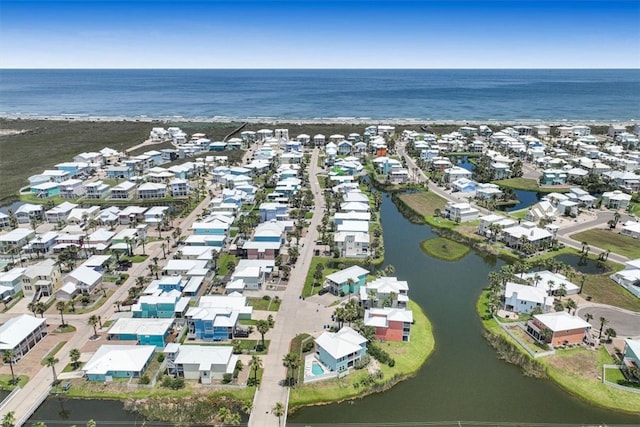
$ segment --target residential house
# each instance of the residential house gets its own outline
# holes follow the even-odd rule
[[[464,178],[461,178],[451,183],[452,185],[453,191],[462,192],[475,192],[477,183],[475,181]]]
[[[207,341],[225,341],[233,338],[238,323],[239,315],[239,311],[229,308],[207,307],[190,307],[187,311],[186,315],[187,321],[187,339],[194,340],[192,339]]]
[[[239,355],[233,355],[233,346],[211,346],[189,345],[169,344],[164,350],[167,360],[167,365],[168,373],[177,377],[182,377],[188,380],[196,380],[203,384],[211,384],[213,380],[221,381],[226,373],[232,375],[239,359]]]
[[[365,308],[380,308],[384,307],[399,308],[406,308],[409,300],[408,295],[408,283],[405,281],[401,281],[394,277],[380,277],[360,287],[359,291],[360,303]]]
[[[22,284],[22,277],[26,268],[18,267],[5,272],[0,273],[0,300],[5,301],[12,297],[19,292],[20,292]]]
[[[628,290],[636,296],[640,298],[640,258],[628,261],[626,261],[624,269],[611,275],[610,278]]]
[[[373,308],[365,310],[364,321],[365,326],[370,326],[375,328],[375,338],[384,341],[410,341],[410,331],[413,320],[413,316],[412,311],[402,308],[394,308],[387,307],[383,308]]]
[[[316,356],[318,360],[332,372],[341,372],[346,371],[353,367],[366,353],[366,347],[367,339],[350,327],[343,327],[337,332],[323,332],[319,337],[314,340],[316,345]]]
[[[45,211],[43,206],[41,205],[25,203],[17,208],[14,213],[16,218],[19,223],[29,223],[33,220],[38,221],[43,221],[45,216],[44,213]]]
[[[179,178],[175,178],[169,182],[170,192],[173,197],[187,197],[190,193],[191,189],[188,181],[184,179]]]
[[[106,184],[101,180],[93,182],[84,184],[85,189],[86,193],[86,197],[89,199],[100,199],[104,198],[108,196],[110,190],[110,186]]]
[[[84,185],[82,180],[78,179],[69,179],[59,184],[59,195],[63,198],[74,199],[82,196],[86,194],[86,189]]]
[[[133,318],[183,318],[189,306],[190,298],[186,297],[181,297],[179,291],[163,292],[158,295],[141,295],[138,302],[131,307]]]
[[[16,228],[3,235],[0,235],[0,253],[8,254],[13,253],[19,254],[20,250],[27,245],[29,241],[35,237],[35,233],[32,229],[20,228]]]
[[[630,194],[626,194],[619,190],[604,192],[602,195],[602,206],[612,209],[625,209],[628,207],[632,197]]]
[[[120,318],[109,328],[107,338],[108,340],[135,341],[141,346],[149,345],[161,348],[165,346],[175,319],[161,319],[157,318],[153,319],[137,318]]]
[[[268,203],[263,203],[259,206],[259,210],[262,222],[270,221],[274,219],[279,220],[288,220],[288,206],[284,204],[276,203]]]
[[[119,224],[124,225],[143,222],[145,219],[145,212],[149,209],[145,207],[135,206],[128,206],[119,212],[118,219]]]
[[[558,169],[547,169],[542,172],[542,176],[540,178],[540,185],[562,185],[566,184],[568,176],[564,170]]]
[[[336,232],[333,237],[336,247],[339,252],[341,257],[350,258],[363,258],[368,256],[371,254],[369,250],[370,244],[370,237],[368,232]]]
[[[56,196],[60,194],[60,184],[52,182],[46,182],[35,185],[33,185],[29,188],[32,194],[39,198],[47,198]]]
[[[537,272],[523,273],[518,276],[535,287],[544,290],[549,295],[553,295],[557,296],[562,294],[569,295],[574,295],[579,293],[580,287],[568,280],[566,276],[546,270],[538,271]]]
[[[116,378],[139,378],[143,376],[145,371],[151,362],[153,358],[156,347],[152,345],[101,345],[88,362],[83,366],[82,371],[89,381],[102,382],[109,382]]]
[[[23,293],[26,298],[30,298],[48,296],[52,296],[54,293],[62,284],[60,268],[54,259],[46,259],[38,263],[27,267],[22,278],[22,285]]]
[[[166,193],[167,187],[165,184],[147,182],[140,185],[137,190],[137,194],[138,198],[143,199],[151,199],[162,198],[166,197]]]
[[[135,172],[133,168],[128,166],[111,166],[106,169],[106,174],[107,178],[112,179],[129,179],[135,176]]]
[[[99,272],[91,268],[84,266],[79,266],[67,275],[65,279],[65,283],[73,283],[80,292],[84,294],[90,294],[95,288],[102,283],[102,273]]]
[[[548,312],[553,308],[554,297],[549,295],[545,290],[534,286],[517,284],[512,282],[507,282],[505,289],[504,296],[505,300],[504,305],[504,310],[516,313],[531,313],[534,309],[538,308],[543,312]]]
[[[564,311],[534,315],[532,319],[528,321],[526,325],[527,331],[534,339],[541,341],[543,340],[554,347],[570,344],[579,344],[588,339],[588,335],[591,329],[591,325],[580,317],[572,315]],[[544,332],[546,329],[550,330],[551,336],[544,337]]]
[[[626,221],[622,226],[620,233],[622,235],[628,236],[636,239],[640,239],[640,222],[634,221]]]
[[[243,280],[245,289],[250,290],[259,290],[267,277],[272,273],[275,266],[275,260],[259,259],[244,259],[239,261],[234,271],[231,276],[231,281]]]
[[[132,198],[135,192],[136,184],[130,181],[125,181],[111,188],[111,199],[122,200],[128,200]]]
[[[359,266],[354,265],[326,276],[324,287],[328,289],[332,294],[337,295],[356,294],[360,293],[361,287],[365,285],[366,277],[369,271]]]
[[[7,320],[0,328],[0,354],[4,355],[5,351],[12,351],[14,356],[13,361],[14,363],[18,361],[28,353],[47,333],[47,318],[39,318],[26,314],[22,314]]]
[[[629,339],[625,339],[625,346],[623,352],[623,365],[629,368],[640,368],[640,339]]]
[[[445,207],[442,213],[443,216],[457,222],[465,222],[472,221],[478,218],[479,214],[479,210],[471,206],[469,203],[463,202],[455,203],[457,202],[448,202]]]
[[[525,216],[525,220],[531,222],[537,223],[542,220],[547,221],[555,221],[556,217],[558,214],[558,209],[549,201],[542,200],[536,204],[530,207],[528,211]]]
[[[501,196],[502,192],[497,184],[487,183],[476,183],[475,188],[476,193],[475,197],[478,199],[488,199],[497,198]]]

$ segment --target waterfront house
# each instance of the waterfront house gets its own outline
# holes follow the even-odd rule
[[[633,368],[637,369],[640,368],[640,339],[629,339],[625,339],[625,346],[623,352],[623,365],[629,368]]]
[[[475,190],[476,192],[475,197],[478,199],[487,199],[498,198],[502,193],[502,192],[497,184],[487,183],[475,183]]]
[[[336,247],[339,252],[341,257],[350,258],[363,258],[369,255],[370,237],[368,232],[336,232],[333,237]]]
[[[410,329],[413,322],[413,316],[412,311],[404,308],[394,308],[386,307],[384,308],[373,308],[365,310],[364,321],[365,326],[370,326],[375,328],[375,335],[376,339],[384,341],[402,341],[406,342],[410,340]]]
[[[143,199],[165,198],[166,192],[167,188],[165,184],[147,182],[140,185],[137,190],[137,194],[138,198]]]
[[[564,170],[558,169],[545,169],[542,173],[540,180],[540,185],[562,185],[566,184],[567,180],[567,174]]]
[[[324,287],[328,289],[331,293],[335,295],[358,294],[360,291],[360,287],[365,285],[366,277],[369,271],[359,266],[354,265],[326,276]]]
[[[109,166],[106,171],[106,177],[110,179],[129,179],[135,176],[135,172],[134,169],[128,166]]]
[[[570,344],[579,344],[588,339],[588,335],[591,329],[591,325],[580,317],[571,315],[565,311],[534,315],[532,319],[527,322],[526,327],[527,332],[536,340],[546,342],[555,347]],[[545,329],[549,329],[551,333],[551,337],[544,337],[543,333]]]
[[[543,289],[534,286],[517,284],[512,282],[507,282],[505,289],[504,296],[505,300],[504,305],[504,310],[516,313],[529,313],[537,307],[544,312],[550,311],[553,306],[554,297],[548,295],[547,291]]]
[[[59,193],[60,197],[65,198],[72,199],[77,198],[82,196],[86,194],[86,189],[84,185],[82,180],[78,179],[69,179],[59,184]]]
[[[353,329],[345,326],[337,332],[323,332],[319,337],[315,339],[316,351],[316,356],[321,363],[333,372],[341,372],[351,369],[366,353],[366,349],[367,339]]]
[[[41,205],[25,203],[17,208],[15,211],[15,217],[19,223],[29,223],[33,220],[38,221],[44,220],[44,207]]]
[[[89,381],[104,382],[109,382],[116,378],[139,378],[143,376],[145,371],[151,362],[156,348],[152,345],[101,345],[88,362],[83,366],[82,371]]]
[[[514,225],[503,230],[502,235],[502,239],[505,244],[510,247],[522,250],[526,244],[530,244],[532,248],[539,250],[548,247],[553,238],[553,234],[547,230],[538,227],[532,222],[523,222],[519,225]]]
[[[543,200],[530,207],[525,216],[525,221],[537,223],[542,220],[549,221],[554,221],[558,213],[558,209],[549,201]]]
[[[28,353],[47,333],[47,318],[38,318],[25,314],[10,318],[0,328],[0,355],[7,351],[12,351],[14,356],[13,361],[14,363],[18,361]]]
[[[187,197],[191,191],[189,181],[179,178],[175,178],[169,182],[170,192],[173,197]]]
[[[133,223],[138,223],[144,221],[146,215],[144,215],[148,208],[144,207],[136,206],[128,206],[119,212],[118,219],[119,224],[123,225],[127,225]]]
[[[472,221],[478,218],[479,214],[479,210],[471,206],[469,203],[463,202],[455,203],[457,202],[448,202],[445,207],[442,213],[444,217],[452,220],[458,222],[465,222]]]
[[[138,345],[150,345],[162,348],[165,346],[174,322],[173,318],[166,319],[120,318],[108,329],[107,340],[136,341]]]
[[[384,307],[399,308],[406,308],[409,300],[408,295],[408,283],[405,281],[401,281],[394,277],[379,277],[374,280],[360,287],[359,291],[360,303],[365,308],[380,308]]]
[[[233,346],[211,346],[191,345],[169,344],[163,351],[166,356],[168,373],[177,377],[182,377],[188,380],[196,380],[203,384],[211,384],[213,380],[221,381],[225,374],[232,375],[239,359],[239,355],[233,355]]]
[[[472,180],[464,178],[461,178],[456,180],[451,183],[452,185],[453,191],[462,192],[474,192],[476,189],[476,182]]]

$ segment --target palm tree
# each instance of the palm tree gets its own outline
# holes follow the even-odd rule
[[[269,331],[270,327],[269,322],[265,320],[258,320],[256,324],[256,328],[257,330],[261,335],[262,347],[265,348],[265,344],[264,335]]]
[[[293,386],[295,383],[295,371],[299,366],[300,363],[298,355],[294,352],[288,352],[283,359],[283,364],[287,369],[287,375],[286,382],[289,386]]]
[[[53,376],[53,383],[57,385],[57,374],[55,368],[55,364],[59,362],[59,358],[58,360],[54,355],[49,355],[45,360],[47,366],[52,368]]]
[[[569,313],[570,313],[573,308],[574,312],[574,316],[575,314],[575,310],[577,309],[577,305],[575,301],[576,300],[570,299],[569,298],[565,305]]]
[[[585,319],[588,323],[589,322],[593,319],[593,315],[589,313],[586,313],[585,315]]]
[[[96,326],[98,325],[99,321],[98,317],[97,315],[94,315],[90,316],[87,322],[87,324],[93,327],[94,331],[94,337],[97,336],[97,331]]]
[[[71,350],[69,354],[71,360],[74,368],[75,370],[78,366],[78,363],[81,356],[81,355],[80,351],[76,348],[75,348]]]
[[[16,420],[15,417],[15,413],[14,411],[10,411],[5,414],[2,419],[2,427],[13,427]]]
[[[261,358],[255,355],[253,355],[250,360],[248,364],[251,369],[253,373],[253,385],[257,385],[257,373],[260,368],[262,368],[262,363]]]
[[[599,319],[600,323],[599,336],[600,339],[602,336],[602,332],[604,325],[608,323],[608,319],[605,319],[607,318],[601,316]]]
[[[5,351],[4,351],[2,355],[3,361],[4,363],[9,364],[12,378],[11,381],[12,384],[17,384],[16,379],[13,367],[13,365],[15,362],[15,358],[16,356],[14,351],[10,349]]]
[[[614,337],[618,336],[617,335],[616,331],[612,328],[607,328],[604,332],[607,338],[607,342],[611,342],[611,338]]]
[[[272,412],[278,419],[278,425],[281,426],[281,419],[285,414],[285,410],[284,406],[281,402],[277,402],[273,408],[272,407]]]
[[[60,312],[61,318],[61,322],[63,328],[65,325],[65,321],[63,315],[64,312],[66,308],[66,303],[63,301],[58,301],[56,304],[56,309]]]

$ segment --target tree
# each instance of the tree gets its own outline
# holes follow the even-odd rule
[[[281,426],[281,419],[285,414],[285,410],[284,406],[281,402],[277,402],[273,408],[272,409],[272,414],[278,418],[278,423],[279,427]]]
[[[575,311],[577,308],[577,303],[572,299],[568,299],[568,300],[565,304],[569,314],[572,311],[570,310],[574,310],[574,314],[575,316]]]
[[[614,337],[614,339],[617,335],[616,331],[612,328],[608,328],[604,331],[606,338],[607,336],[607,342],[611,342],[611,338]]]
[[[258,382],[257,377],[257,373],[260,368],[262,368],[262,363],[261,358],[255,355],[253,355],[250,360],[248,364],[252,372],[253,378],[253,385],[257,385]]]
[[[75,348],[70,351],[69,355],[73,366],[75,370],[78,366],[81,355],[80,351],[76,348]]]
[[[4,351],[2,355],[3,361],[4,363],[9,364],[12,378],[11,380],[11,384],[15,384],[17,383],[13,367],[13,365],[15,362],[15,358],[16,356],[13,350],[9,349],[9,350]]]
[[[549,342],[551,341],[553,336],[553,332],[550,328],[546,327],[545,327],[541,329],[540,334],[540,340],[545,342]]]
[[[270,327],[269,322],[265,320],[258,320],[256,324],[256,329],[261,335],[262,347],[265,348],[265,344],[264,335],[269,331]]]
[[[599,320],[600,322],[599,335],[598,335],[600,339],[602,337],[602,333],[604,325],[607,324],[608,324],[608,319],[607,319],[604,317],[600,317]]]
[[[63,328],[65,325],[65,321],[63,315],[64,312],[66,308],[66,303],[63,301],[58,301],[56,304],[56,309],[60,312],[61,318],[61,322]]]
[[[41,421],[38,421],[33,424],[32,423],[32,427],[47,427],[45,423]]]
[[[286,383],[290,386],[295,385],[295,374],[296,370],[299,366],[300,362],[298,354],[294,352],[289,352],[284,356],[283,360],[283,364],[287,369],[287,374]]]
[[[57,374],[55,368],[55,364],[59,362],[59,358],[58,360],[54,355],[49,355],[45,360],[45,362],[47,366],[52,368],[53,378],[53,383],[57,385]]]
[[[589,313],[586,313],[585,316],[585,320],[590,323],[590,322],[593,318],[593,315]]]
[[[16,420],[15,417],[15,413],[14,411],[10,411],[5,414],[2,419],[2,427],[13,427]]]
[[[87,324],[93,327],[94,331],[94,336],[98,336],[97,331],[96,325],[97,326],[99,322],[98,316],[97,315],[94,315],[90,316],[87,322]]]

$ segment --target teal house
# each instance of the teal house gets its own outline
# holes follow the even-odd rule
[[[366,277],[369,271],[359,266],[352,266],[331,274],[326,277],[326,281],[324,287],[328,288],[330,292],[336,295],[340,295],[355,294],[359,293],[360,286],[365,285]]]
[[[335,333],[329,332],[325,332],[315,340],[316,348],[316,358],[326,367],[331,371],[336,372],[343,372],[353,368],[357,361],[361,359],[366,353],[366,347],[367,339],[351,328],[349,327],[344,327]]]
[[[180,296],[180,292],[170,292],[159,296],[153,295],[145,295],[140,297],[138,303],[132,306],[132,310],[133,318],[157,318],[170,319],[176,317],[183,317],[189,306],[189,298]]]
[[[156,348],[152,346],[122,345],[102,345],[85,365],[82,370],[89,381],[100,382],[105,382],[117,378],[138,378],[142,376],[151,362]]]
[[[46,182],[30,187],[31,193],[40,198],[47,198],[59,195],[60,193],[60,188],[58,183],[52,182]]]
[[[166,319],[160,318],[119,318],[111,327],[108,332],[107,340],[132,341],[139,345],[151,345],[160,348],[164,348],[169,336],[175,319],[171,318]]]

